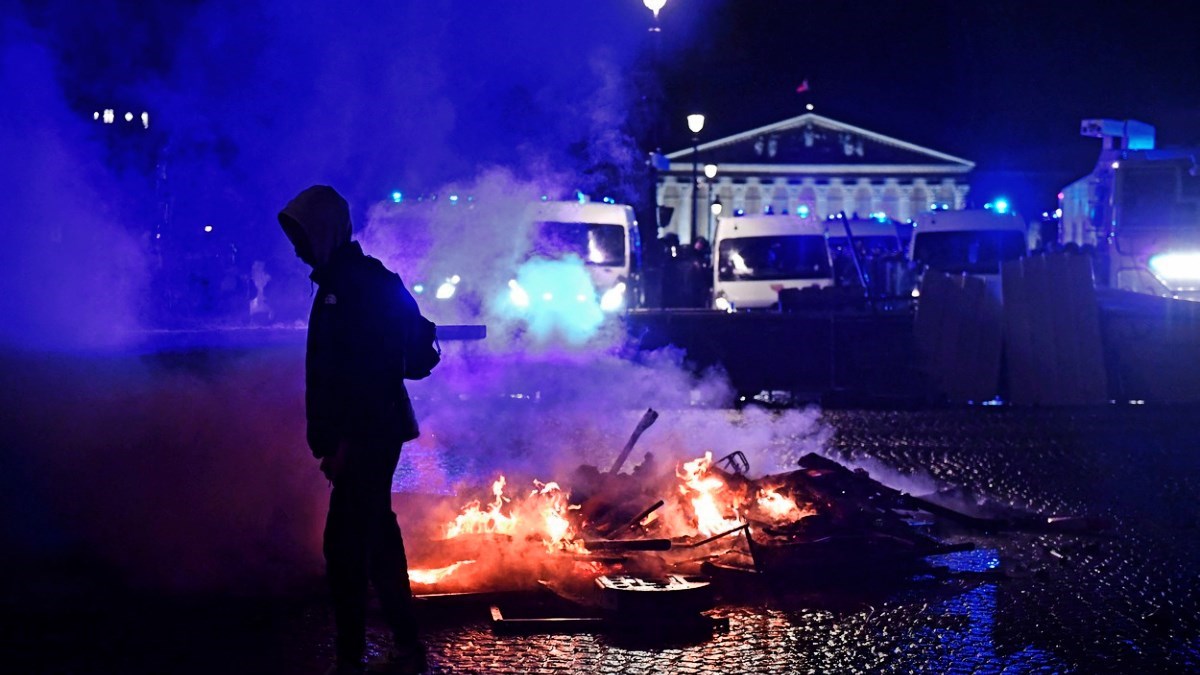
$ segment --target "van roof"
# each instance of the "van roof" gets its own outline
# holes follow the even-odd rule
[[[1026,232],[1026,219],[1015,213],[998,213],[992,210],[982,209],[968,209],[927,212],[917,215],[914,234],[925,232],[959,231],[970,230],[1013,230]]]
[[[530,210],[532,221],[554,221],[625,225],[635,223],[632,207],[624,204],[614,204],[599,202],[556,201],[536,202]]]
[[[794,215],[756,215],[752,216],[734,216],[718,218],[716,239],[751,236],[794,235],[825,235],[826,227],[823,221],[804,218]]]

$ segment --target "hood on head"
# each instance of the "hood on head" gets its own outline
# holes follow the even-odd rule
[[[328,262],[333,251],[351,239],[351,226],[348,202],[331,186],[315,185],[304,190],[288,203],[278,215],[278,219],[288,237],[296,247],[298,254],[315,269],[322,267]]]

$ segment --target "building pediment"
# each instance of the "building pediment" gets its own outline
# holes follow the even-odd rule
[[[967,173],[975,166],[973,162],[812,113],[807,113],[784,121],[702,144],[698,147],[700,163],[717,163],[723,173],[919,173]],[[668,154],[672,172],[690,170],[693,150],[689,148]]]

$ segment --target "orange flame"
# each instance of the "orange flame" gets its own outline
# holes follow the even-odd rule
[[[737,514],[737,504],[733,495],[729,494],[730,490],[720,477],[708,473],[713,461],[711,452],[706,452],[704,457],[683,464],[677,473],[681,481],[680,491],[683,496],[690,501],[697,523],[697,529],[699,533],[706,536],[715,534],[743,525]],[[728,515],[732,511],[732,518]]]
[[[517,523],[514,518],[500,511],[508,499],[502,495],[506,480],[502,475],[493,484],[492,489],[494,499],[485,510],[478,500],[473,500],[463,507],[462,512],[447,526],[446,538],[452,538],[464,534],[478,534],[487,533],[512,534]]]
[[[408,569],[408,575],[411,583],[425,585],[431,585],[439,582],[452,574],[461,567],[475,563],[475,560],[462,560],[445,567],[430,569]]]
[[[477,499],[467,503],[459,514],[446,528],[446,539],[465,534],[498,533],[542,540],[550,551],[563,550],[581,553],[586,551],[576,539],[577,533],[573,524],[567,517],[569,494],[565,492],[555,483],[534,482],[535,487],[526,498],[516,501],[504,495],[506,480],[502,475],[492,485],[494,500],[484,508]]]
[[[530,501],[541,501],[540,513],[544,526],[543,541],[552,553],[557,549],[583,554],[586,550],[576,538],[577,534],[574,526],[565,515],[569,509],[568,500],[569,494],[565,492],[554,482],[543,484],[535,480],[534,485],[539,488],[530,495]]]
[[[810,507],[801,509],[793,498],[781,494],[771,487],[758,490],[756,502],[759,509],[775,521],[794,521],[810,515],[815,515],[816,511]]]

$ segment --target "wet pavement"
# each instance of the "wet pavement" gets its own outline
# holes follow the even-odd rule
[[[898,586],[792,589],[775,587],[751,598],[729,590],[712,614],[729,622],[695,634],[669,637],[651,627],[629,632],[504,636],[493,633],[485,604],[427,613],[426,636],[435,673],[876,673],[1194,672],[1200,669],[1200,538],[1200,410],[1112,405],[1092,410],[1018,410],[1002,408],[908,411],[826,411],[824,421],[836,429],[827,449],[831,457],[861,464],[882,480],[909,490],[934,486],[955,487],[955,497],[984,511],[1010,507],[1055,515],[1083,514],[1113,518],[1117,529],[1103,535],[938,532],[949,541],[973,540],[979,548],[942,557],[938,562],[953,571],[981,573],[961,578],[920,578]],[[15,617],[18,672],[240,672],[321,673],[332,657],[331,621],[319,584],[281,598],[176,598],[96,591],[104,584],[89,584],[86,603],[62,601],[45,610],[18,607]],[[386,633],[376,613],[371,621],[371,648],[386,647]],[[785,456],[793,451],[783,442],[774,451]]]

